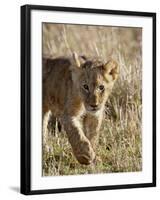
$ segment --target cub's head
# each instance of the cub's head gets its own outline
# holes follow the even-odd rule
[[[98,60],[94,59],[89,60],[84,57],[79,58],[76,54],[74,54],[74,58],[75,62],[74,67],[72,71],[72,78],[74,82],[77,86],[77,88],[79,91],[79,93],[83,100],[86,110],[90,112],[95,112],[101,109],[105,104],[109,95],[118,76],[119,72],[119,68],[117,63],[113,60],[109,60],[108,62],[104,63]]]

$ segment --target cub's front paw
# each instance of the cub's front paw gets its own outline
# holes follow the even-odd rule
[[[77,159],[81,165],[82,164],[88,165],[92,163],[94,159],[92,159],[87,156],[83,154],[81,155],[77,155]]]
[[[84,143],[80,145],[78,151],[79,152],[75,154],[76,157],[80,164],[83,164],[88,165],[92,163],[94,161],[95,157],[95,153],[92,148],[90,144],[86,143]]]

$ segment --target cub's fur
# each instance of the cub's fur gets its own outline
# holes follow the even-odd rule
[[[54,59],[43,59],[43,115],[50,110],[54,117],[58,118],[63,126],[67,134],[68,138],[73,150],[74,155],[81,164],[89,164],[93,162],[95,158],[95,154],[96,144],[98,140],[99,132],[103,118],[103,113],[106,101],[109,95],[118,76],[119,70],[118,64],[115,61],[111,60],[106,63],[100,61],[95,59],[88,59],[82,55],[81,57],[74,53],[72,58],[64,58],[62,57]]]

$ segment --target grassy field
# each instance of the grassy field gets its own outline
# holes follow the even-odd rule
[[[141,121],[142,115],[142,54],[141,50],[142,40],[142,32],[141,28],[109,27],[67,25],[43,24],[43,56],[52,57],[54,58],[60,56],[70,56],[72,52],[76,52],[81,55],[85,55],[90,57],[99,57],[105,61],[106,61],[110,58],[116,59],[120,66],[120,76],[114,87],[113,91],[106,104],[105,117],[102,127],[99,143],[97,149],[97,154],[100,159],[98,162],[89,166],[84,166],[78,163],[72,153],[71,147],[68,142],[67,137],[64,131],[58,132],[57,120],[51,121],[49,116],[45,119],[48,127],[47,132],[43,133],[43,155],[43,176],[65,175],[78,174],[100,173],[123,172],[132,172],[142,170],[142,138],[141,131],[142,125]]]

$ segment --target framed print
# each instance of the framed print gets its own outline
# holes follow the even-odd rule
[[[156,186],[156,13],[125,11],[105,10],[82,8],[59,7],[32,5],[23,5],[21,9],[21,194],[37,194],[84,191],[131,188]]]

